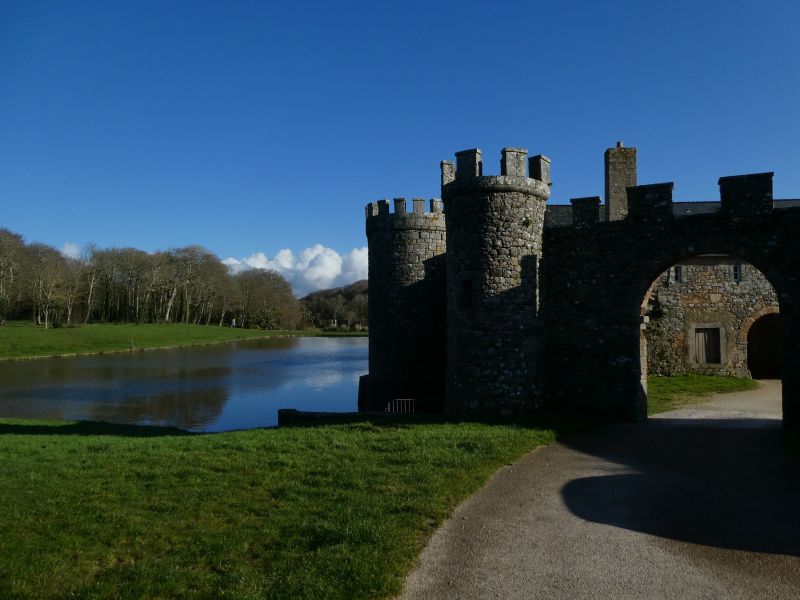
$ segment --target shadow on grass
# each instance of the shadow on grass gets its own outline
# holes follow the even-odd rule
[[[29,421],[1,420],[0,425],[0,434],[35,435],[109,436],[132,437],[155,437],[196,435],[191,432],[171,427],[143,426],[90,421],[66,422],[44,421]]]
[[[582,417],[550,411],[537,413],[528,417],[515,419],[484,417],[466,419],[442,414],[389,414],[372,412],[356,413],[315,413],[289,410],[281,412],[279,419],[281,428],[310,428],[337,425],[356,425],[368,423],[376,427],[396,428],[409,427],[416,425],[440,425],[475,424],[518,427],[527,429],[550,430],[556,432],[558,438],[570,434],[597,428],[611,423],[609,419],[590,417]]]

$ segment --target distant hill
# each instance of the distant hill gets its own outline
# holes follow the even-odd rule
[[[368,307],[368,280],[361,280],[347,286],[318,291],[301,298],[300,302],[313,324],[318,327],[325,329],[336,329],[359,330],[365,329],[368,325],[367,319]]]

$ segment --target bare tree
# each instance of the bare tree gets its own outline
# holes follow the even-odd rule
[[[20,264],[24,250],[24,242],[22,236],[11,232],[6,229],[0,229],[0,325],[4,324],[11,306],[12,300],[18,285]]]
[[[234,276],[212,252],[200,246],[191,246],[162,252],[148,253],[132,248],[100,248],[88,245],[79,259],[66,258],[53,248],[43,244],[25,244],[23,237],[0,228],[0,325],[8,318],[29,318],[47,328],[63,321],[70,326],[77,320],[87,324],[93,317],[105,322],[133,322],[137,323],[181,321],[186,323],[223,325],[235,317],[243,327],[290,328],[299,326],[306,318],[285,279],[276,272],[255,270]]]
[[[66,269],[65,259],[57,250],[43,244],[35,243],[27,247],[28,253],[31,258],[31,277],[32,295],[35,299],[35,321],[46,329],[51,325],[58,303],[62,299],[59,295],[64,285],[64,276]]]

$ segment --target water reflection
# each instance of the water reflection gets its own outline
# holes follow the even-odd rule
[[[192,390],[165,391],[154,395],[128,399],[128,401],[114,403],[108,402],[94,403],[91,407],[92,415],[91,420],[131,423],[160,426],[175,426],[178,422],[183,429],[203,430],[219,418],[229,398],[226,388],[201,388]]]
[[[363,338],[283,338],[241,342],[196,348],[98,356],[0,363],[0,417],[101,420],[122,423],[173,426],[194,430],[212,431],[276,425],[278,408],[344,411],[356,410],[358,377],[367,371],[367,340]]]

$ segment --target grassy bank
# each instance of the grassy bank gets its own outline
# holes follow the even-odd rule
[[[649,377],[648,382],[648,414],[655,414],[672,410],[700,401],[714,393],[729,392],[753,389],[759,385],[751,379],[729,377],[688,374],[683,376],[667,377]]]
[[[0,545],[0,598],[41,598],[74,597],[111,598],[383,598],[397,592],[428,534],[462,499],[478,489],[494,470],[555,436],[549,429],[477,424],[356,424],[237,432],[209,435],[185,435],[175,431],[121,426],[0,420]]]
[[[65,328],[47,329],[17,322],[0,327],[0,360],[9,359],[134,350],[205,344],[282,335],[339,335],[341,334],[316,331],[289,331],[255,330],[212,326],[173,324],[147,324],[143,325],[121,324],[100,324]]]

